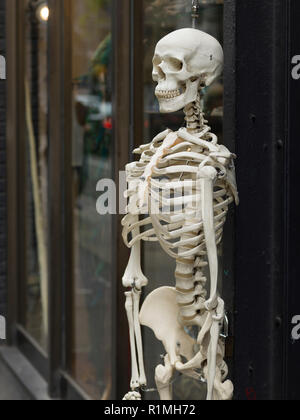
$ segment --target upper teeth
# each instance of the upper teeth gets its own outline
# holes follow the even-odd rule
[[[171,99],[180,96],[181,94],[179,89],[170,91],[166,90],[156,90],[156,95],[158,98],[169,99]]]

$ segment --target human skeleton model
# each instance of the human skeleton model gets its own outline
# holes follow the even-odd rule
[[[224,303],[218,293],[218,261],[217,248],[221,241],[229,205],[238,199],[233,160],[235,156],[222,146],[206,124],[201,105],[201,91],[221,75],[223,67],[223,51],[217,40],[205,33],[195,29],[183,29],[167,35],[157,45],[153,61],[153,78],[158,84],[156,92],[162,114],[184,109],[187,126],[176,132],[168,130],[160,134],[149,144],[140,146],[135,152],[141,159],[126,166],[128,189],[126,195],[128,199],[128,213],[123,220],[123,235],[125,243],[131,250],[130,260],[123,278],[123,286],[132,290],[126,293],[126,309],[129,323],[132,364],[131,392],[126,395],[124,399],[141,399],[140,391],[146,386],[141,329],[141,325],[150,327],[166,349],[165,364],[156,368],[155,377],[158,391],[162,400],[172,400],[172,381],[176,371],[193,378],[207,381],[207,400],[231,400],[233,395],[233,384],[227,379],[228,369],[224,360],[225,344],[220,335],[225,316]],[[156,290],[147,297],[140,312],[139,307],[142,288],[149,284],[141,269],[141,241],[158,241],[164,251],[176,261],[176,288],[163,287]],[[207,296],[207,279],[204,272],[206,266],[210,271],[210,297]],[[189,331],[191,327],[198,327],[199,333],[197,340],[193,339]]]

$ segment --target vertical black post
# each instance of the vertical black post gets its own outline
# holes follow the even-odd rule
[[[114,131],[115,144],[114,157],[115,177],[118,187],[119,170],[123,170],[128,160],[130,144],[132,141],[131,137],[133,130],[129,130],[131,119],[131,88],[130,84],[131,78],[131,58],[129,54],[133,29],[130,24],[131,20],[132,6],[132,0],[113,0],[113,35],[114,55],[113,59],[114,77],[113,99]],[[128,251],[122,241],[122,236],[121,215],[114,221],[115,255],[115,259],[116,263],[113,275],[115,277],[113,297],[113,323],[114,327],[112,349],[113,347],[113,356],[116,360],[113,369],[113,396],[121,400],[127,391],[130,380],[129,355],[129,339],[128,324],[124,308],[125,302],[124,289],[122,286],[122,277],[125,270],[129,255]],[[118,71],[122,67],[122,72]],[[119,141],[120,137],[124,140]]]
[[[53,398],[59,398],[61,394],[61,376],[63,340],[63,288],[65,277],[65,267],[64,248],[65,244],[64,215],[64,183],[65,179],[64,168],[64,147],[65,123],[64,114],[65,88],[63,66],[62,62],[64,55],[64,3],[59,0],[49,0],[49,7],[52,13],[49,22],[49,53],[52,57],[49,61],[49,89],[51,93],[49,105],[49,188],[49,231],[51,232],[48,249],[49,269],[49,283],[48,288],[49,300],[49,395]]]
[[[287,2],[283,0],[244,0],[236,2],[236,125],[237,177],[241,202],[236,214],[236,225],[235,346],[235,373],[236,399],[281,400],[284,395],[285,326],[287,322],[285,314],[286,279],[284,275],[285,253],[285,153],[286,146],[285,119],[286,88]]]
[[[6,135],[5,137],[6,130],[5,126],[6,115],[5,111],[6,105],[6,82],[2,74],[0,78],[0,315],[4,316],[6,313],[6,289],[7,267],[6,262],[7,258],[6,247],[7,243],[6,238],[7,234],[6,221],[6,185],[5,181],[6,177]],[[5,0],[0,0],[0,55],[5,56],[5,45],[6,47],[5,38],[5,16],[6,12],[5,5]]]
[[[286,363],[287,371],[287,381],[286,398],[290,400],[300,400],[300,395],[299,379],[300,375],[300,330],[299,326],[300,322],[300,267],[299,263],[300,249],[300,243],[299,239],[300,225],[299,217],[300,211],[299,188],[298,183],[300,179],[300,167],[298,158],[300,151],[300,121],[299,117],[300,101],[300,28],[299,23],[300,5],[298,0],[289,0],[289,17],[290,21],[289,32],[289,57],[288,55],[289,69],[288,73],[289,81],[289,119],[287,173],[287,218],[288,222],[287,231],[287,246],[288,252],[287,267],[288,287],[287,291],[288,300],[287,317],[288,327],[286,331],[287,355]]]
[[[32,107],[33,123],[35,138],[38,139],[39,137],[39,21],[36,15],[38,0],[31,0],[28,11],[29,15],[30,27],[30,45],[31,49],[30,53],[31,61],[30,65],[31,83],[31,101]]]
[[[227,0],[224,4],[224,41],[223,45],[225,61],[224,66],[224,107],[223,130],[223,143],[230,151],[235,152],[236,142],[236,129],[235,125],[236,117],[235,101],[236,91],[236,80],[235,63],[236,53],[235,49],[236,43],[236,4],[235,0]],[[223,264],[223,287],[222,294],[226,303],[226,311],[229,324],[229,336],[226,342],[226,361],[229,367],[230,372],[229,376],[232,380],[233,356],[234,318],[234,285],[235,235],[235,222],[234,218],[235,214],[235,207],[233,204],[230,209],[224,229]]]

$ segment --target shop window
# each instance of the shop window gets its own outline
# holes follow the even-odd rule
[[[73,80],[72,101],[72,157],[73,233],[73,288],[66,293],[72,293],[71,360],[70,369],[73,377],[86,393],[96,399],[108,399],[111,395],[112,384],[111,371],[112,360],[111,343],[112,319],[111,312],[112,300],[113,216],[99,216],[96,211],[96,203],[99,193],[96,192],[96,185],[100,179],[113,178],[112,98],[112,63],[111,4],[110,0],[72,0],[72,76]]]

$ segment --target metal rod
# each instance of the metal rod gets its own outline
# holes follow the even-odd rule
[[[200,15],[200,1],[198,0],[192,0],[192,26],[195,30],[197,27],[197,20],[199,19]]]

